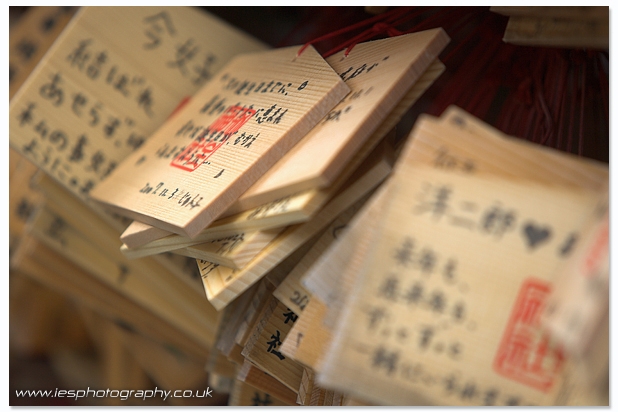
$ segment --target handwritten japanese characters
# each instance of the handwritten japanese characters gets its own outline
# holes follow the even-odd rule
[[[38,6],[29,8],[10,29],[9,42],[9,96],[12,97],[26,80],[34,68],[75,14],[78,8],[69,6]]]
[[[331,110],[311,132],[243,195],[243,202],[255,205],[258,201],[262,203],[312,187],[325,187],[333,182],[346,164],[378,128],[449,42],[448,36],[440,28],[422,32],[362,43],[355,46],[354,51],[344,58],[344,51],[329,57],[327,61],[352,90],[336,107]],[[389,130],[384,130],[382,137]],[[277,121],[276,111],[273,115]]]
[[[299,57],[295,57],[297,51],[294,47],[258,53],[250,53],[238,56],[192,98],[182,110],[156,132],[146,145],[134,153],[92,193],[93,198],[118,210],[121,214],[188,237],[194,237],[218,216],[266,170],[310,130],[320,118],[347,94],[349,89],[314,49],[308,50]]]
[[[88,199],[91,190],[149,137],[165,120],[186,96],[191,96],[237,53],[264,50],[266,46],[234,28],[199,10],[188,7],[82,7],[59,40],[54,44],[11,102],[9,128],[11,146],[57,180],[81,199]],[[214,33],[229,40],[223,43],[210,41]]]
[[[513,188],[505,183],[475,181],[473,186],[469,178],[416,168],[409,171],[419,178],[399,187],[400,200],[394,199],[388,215],[398,225],[385,227],[376,256],[367,273],[376,273],[365,278],[362,293],[355,297],[354,311],[365,323],[357,322],[346,347],[366,362],[366,367],[387,378],[390,383],[413,389],[439,402],[439,396],[453,396],[448,402],[456,404],[481,404],[489,389],[497,392],[492,402],[503,404],[513,403],[512,397],[526,404],[551,404],[560,385],[560,355],[540,336],[539,313],[525,322],[533,340],[520,354],[516,364],[504,365],[503,358],[513,362],[512,343],[523,324],[515,319],[506,330],[509,313],[525,306],[533,296],[539,306],[545,297],[529,287],[518,303],[512,296],[528,282],[547,294],[547,284],[557,264],[563,257],[558,251],[562,240],[580,229],[575,221],[592,205],[583,195],[554,193],[533,187]],[[426,185],[452,188],[454,196],[440,206],[450,206],[469,200],[454,195],[463,191],[477,200],[480,220],[473,228],[463,227],[456,220],[438,219],[428,211],[420,213],[417,206],[423,204]],[[497,224],[498,231],[486,232],[483,219],[496,201],[514,213],[509,225]],[[543,373],[542,381],[529,387],[519,385],[534,356],[534,350],[544,354],[544,365],[537,374]],[[530,246],[530,221],[540,222],[554,234]],[[450,375],[459,383],[451,388]],[[524,191],[527,195],[527,202],[520,201]],[[501,353],[495,352],[502,339]],[[553,366],[546,364],[554,356]],[[403,347],[416,349],[403,352]],[[490,363],[497,358],[495,367]]]
[[[270,371],[268,373],[297,394],[300,385],[303,369],[301,365],[283,355],[280,350],[283,341],[299,316],[272,296],[269,301],[256,328],[242,352],[246,359],[257,365],[260,369]]]
[[[491,159],[483,159],[448,147],[448,139],[434,150],[425,151],[431,140],[419,142],[414,134],[396,166],[380,221],[381,225],[373,237],[376,249],[368,256],[336,324],[331,345],[320,363],[319,383],[326,387],[347,391],[360,398],[382,404],[517,405],[546,405],[576,402],[573,394],[565,390],[565,353],[541,326],[541,317],[553,286],[555,271],[571,254],[581,235],[585,219],[596,206],[596,187],[582,185],[577,189],[568,185],[540,183],[520,178],[505,179],[491,172]],[[418,149],[433,154],[418,163]],[[420,123],[416,128],[417,134],[431,129]],[[577,168],[569,158],[561,164]]]
[[[370,153],[374,148],[379,152],[378,142],[382,140],[388,131],[392,130],[402,116],[414,103],[444,70],[444,65],[436,59],[434,61],[369,138],[365,141],[363,145],[348,162],[344,170],[340,172],[336,180],[323,190],[315,188],[306,190],[292,196],[285,196],[266,203],[259,203],[261,196],[254,196],[251,188],[244,193],[222,214],[221,218],[245,212],[253,208],[256,213],[256,217],[264,217],[268,215],[278,219],[277,215],[282,218],[293,210],[292,203],[301,196],[312,206],[305,209],[305,214],[310,217],[328,199],[322,195],[328,191],[335,190],[338,185],[346,181],[351,174],[366,158],[371,159],[377,156]],[[145,224],[135,220],[120,237],[128,248],[136,248],[158,238],[171,234],[156,227]],[[218,224],[214,222],[211,226]]]

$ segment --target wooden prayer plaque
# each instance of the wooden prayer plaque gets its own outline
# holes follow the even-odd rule
[[[10,102],[9,119],[9,138],[11,146],[82,199],[86,200],[91,189],[103,179],[129,154],[142,144],[168,117],[183,99],[192,95],[207,82],[234,56],[241,53],[264,50],[268,46],[211,15],[196,8],[188,7],[81,7]]]
[[[287,228],[242,269],[238,271],[212,264],[201,265],[200,269],[207,297],[212,304],[219,310],[228,304],[251,285],[262,277],[288,256],[323,230],[341,213],[356,203],[365,201],[379,184],[387,177],[391,170],[390,163],[384,159],[367,171],[353,180],[351,184],[336,196],[311,220],[303,224],[292,226]]]
[[[110,206],[121,214],[192,238],[213,221],[321,119],[324,115],[348,93],[349,89],[341,79],[314,49],[310,48],[297,58],[298,46],[264,52],[244,54],[235,58],[210,82],[195,95],[184,109],[158,129],[145,145],[129,157],[102,183],[92,193],[92,198]]]
[[[321,195],[325,190],[329,190],[345,179],[363,162],[369,153],[401,119],[403,115],[445,70],[445,66],[436,58],[429,67],[404,96],[370,137],[365,140],[362,147],[356,151],[353,157],[347,160],[345,168],[339,171],[337,179],[331,183],[328,188],[323,189],[313,188],[291,196],[287,196],[262,205],[258,205],[254,212],[259,213],[258,209],[267,210],[274,215],[287,198],[302,196],[306,196],[307,206],[303,206],[304,215],[308,220],[327,198]],[[171,233],[135,220],[121,236],[123,243],[129,248],[137,248],[153,241],[170,235]],[[210,226],[213,226],[233,215],[248,212],[248,216],[254,214],[245,208],[254,203],[252,194],[259,193],[250,188],[238,198],[236,202],[225,211],[218,220]],[[286,157],[293,156],[297,149],[293,149],[277,163],[286,162]],[[291,210],[290,206],[286,205],[286,214]],[[212,229],[208,227],[203,233]],[[255,184],[260,186],[260,180]]]
[[[279,348],[291,328],[299,316],[277,299],[271,296],[264,312],[242,352],[246,359],[282,383],[293,392],[298,393],[302,377],[303,367],[295,361],[286,357],[280,352]]]
[[[380,240],[360,282],[340,320],[341,327],[323,363],[318,382],[336,388],[355,382],[352,391],[381,403],[408,405],[416,402],[443,403],[454,405],[565,404],[567,395],[561,391],[563,354],[542,332],[538,319],[552,286],[551,281],[556,267],[568,254],[568,241],[581,230],[582,220],[594,206],[595,198],[586,191],[543,186],[527,181],[520,182],[448,172],[401,163],[394,178],[396,186],[383,218]]]
[[[429,67],[450,40],[441,28],[362,43],[355,46],[348,56],[344,56],[344,50],[326,59],[351,89],[350,94],[343,100],[284,157],[278,162],[239,199],[243,208],[254,207],[283,196],[293,194],[302,190],[331,185],[347,163],[386,118]]]

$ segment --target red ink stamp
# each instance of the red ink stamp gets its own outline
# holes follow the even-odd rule
[[[601,224],[598,228],[595,228],[596,232],[594,240],[585,259],[584,266],[582,271],[585,277],[593,277],[598,275],[598,270],[603,260],[607,259],[607,256],[609,252],[609,216],[606,214]]]
[[[540,318],[551,288],[549,284],[533,278],[524,281],[517,298],[501,342],[494,360],[494,371],[508,378],[530,386],[541,391],[547,392],[552,386],[562,366],[564,359],[563,353],[557,346],[550,343],[548,334],[541,329]]]
[[[170,165],[188,171],[193,171],[203,164],[234,134],[256,113],[256,110],[245,108],[238,106],[231,106],[209,127],[199,136],[197,140],[188,145],[177,157],[173,159]]]

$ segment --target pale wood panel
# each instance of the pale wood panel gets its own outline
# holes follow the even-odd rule
[[[270,48],[267,44],[219,18],[198,7],[126,6],[128,7],[91,7],[88,15],[81,16],[85,26],[97,37],[104,37],[109,47],[124,58],[131,59],[131,65],[140,68],[140,73],[144,73],[156,83],[164,85],[165,89],[182,97],[194,94],[197,89],[211,79],[225,64],[238,54],[253,52]],[[180,61],[183,56],[185,65]],[[110,27],[110,21],[115,24]]]
[[[571,257],[556,272],[556,285],[548,301],[548,305],[543,321],[545,326],[564,346],[567,351],[575,356],[582,356],[588,352],[597,329],[609,308],[609,251],[608,247],[609,233],[609,214],[606,206],[605,213],[595,211],[586,225],[587,229],[579,240]]]
[[[509,6],[492,6],[490,10],[510,17],[503,38],[505,42],[522,45],[580,48],[609,48],[609,6],[539,6],[535,7]]]
[[[429,117],[423,117],[407,153],[408,158],[414,161],[430,164],[435,167],[464,173],[468,170],[481,174],[488,173],[492,174],[499,173],[511,177],[533,179],[550,184],[567,184],[575,186],[596,188],[600,185],[607,173],[606,167],[598,163],[568,155],[510,138],[506,141],[499,138],[502,134],[485,125],[460,109],[454,107],[447,110],[439,121],[434,121]],[[357,274],[363,265],[373,238],[367,232],[374,229],[382,206],[377,207],[372,217],[360,216],[352,233],[344,233],[342,240],[323,255],[319,263],[310,269],[310,274],[303,279],[305,286],[328,304],[329,314],[326,319],[326,324],[331,326],[344,303],[353,281],[344,281],[344,273]],[[493,145],[504,148],[505,152],[489,153]],[[454,128],[444,128],[436,129],[434,125],[450,123]],[[519,148],[523,151],[519,157],[501,153],[511,153]],[[425,121],[431,126],[432,134],[425,134]],[[462,136],[464,130],[477,135]],[[534,166],[543,168],[543,172],[539,173]],[[379,194],[373,198],[377,202]]]
[[[388,194],[391,189],[391,178],[377,190],[375,194],[351,221],[348,228],[342,235],[308,270],[301,279],[301,283],[322,302],[328,306],[328,311],[323,317],[322,326],[332,330],[338,319],[339,313],[346,304],[350,291],[354,288],[355,280],[363,270],[367,260],[371,255],[372,245],[376,242],[380,219],[389,198]],[[314,360],[313,369],[319,369]]]
[[[609,49],[610,26],[609,14],[603,19],[593,19],[541,17],[531,16],[510,16],[506,27],[503,39],[504,42],[518,45],[573,48]]]
[[[583,178],[577,176],[574,178],[570,179],[569,183],[572,185],[576,185],[588,187],[592,186],[596,186],[595,184],[596,182],[598,186],[599,177],[599,173],[592,173],[592,176],[593,175],[597,174],[591,179],[581,179]],[[481,167],[476,170],[478,170],[483,173],[487,173],[487,165],[481,162]],[[490,157],[485,157],[481,159],[490,159],[494,161],[496,161],[500,164],[501,159],[497,159],[494,157],[488,156]],[[433,165],[437,168],[439,164],[445,165],[444,164],[448,163],[453,164],[453,162],[447,162],[441,163],[437,162]],[[374,221],[372,220],[365,220],[366,223],[369,228]],[[576,169],[577,167],[575,163],[574,165],[571,158],[570,162],[572,163],[568,167]],[[416,135],[412,145],[417,145],[420,140],[421,139],[416,139]],[[408,153],[411,157],[413,155],[413,151],[411,148],[408,152]],[[461,142],[458,140],[459,136],[457,136],[457,139],[455,138],[452,139],[453,142]],[[466,162],[460,162],[456,161],[455,164],[463,165]],[[549,179],[545,179],[550,183],[556,183],[550,179]],[[462,160],[462,158],[454,158],[450,160]],[[358,240],[358,237],[355,237],[354,240],[355,244]],[[569,160],[568,158],[566,161],[565,159],[565,164],[568,164]],[[491,170],[491,166],[495,167],[496,169],[496,165],[490,165],[489,169]],[[351,234],[352,230],[351,230],[346,234]],[[284,343],[284,349],[286,349],[286,348],[286,343]],[[585,164],[581,167],[585,169]],[[580,172],[580,176],[584,174],[586,174]],[[335,271],[331,273],[337,273],[335,269]],[[463,160],[467,159],[464,156]],[[333,257],[337,256],[334,253]],[[566,175],[570,175],[570,170],[568,174]],[[590,183],[591,182],[594,184],[590,185]],[[436,161],[438,158],[436,155]],[[490,164],[492,163],[490,162],[486,162]],[[501,169],[498,166],[497,169]],[[451,135],[455,135],[453,134],[451,133]],[[479,159],[475,159],[473,160],[477,160]],[[332,267],[335,268],[337,267]]]
[[[77,7],[39,6],[31,6],[9,30],[9,101],[21,86],[76,12]],[[37,167],[12,148],[9,149],[9,251],[15,249],[22,233],[24,223],[33,209],[39,202],[40,195],[34,191],[30,189],[29,181],[36,171]]]
[[[341,237],[325,251],[302,278],[301,282],[315,294],[308,303],[282,345],[282,352],[315,371],[321,371],[321,361],[328,349],[337,324],[340,312],[347,302],[349,294],[353,289],[358,274],[362,272],[371,250],[377,228],[391,185],[390,180],[385,182],[354,217]]]
[[[207,347],[193,336],[185,334],[177,325],[170,323],[159,317],[153,312],[138,304],[97,279],[31,236],[27,236],[16,253],[11,263],[12,267],[55,290],[74,299],[82,304],[111,319],[120,320],[141,334],[192,356],[202,356]]]
[[[283,401],[289,405],[295,405],[296,403],[297,394],[284,385],[279,381],[247,360],[246,359],[238,372],[237,379],[265,392]]]
[[[235,380],[228,404],[228,406],[265,406],[269,407],[276,406],[289,406],[289,404],[280,400],[273,396],[248,384],[238,380]]]
[[[89,228],[89,230],[82,231],[82,235],[107,254],[116,258],[120,264],[125,264],[129,261],[125,257],[118,253],[120,244],[117,237],[123,227],[121,222],[104,213],[98,215],[85,203],[81,201],[63,188],[47,175],[39,173],[35,181],[35,186],[44,194],[48,207],[76,228]],[[163,277],[164,289],[181,282],[182,286],[173,286],[183,288],[190,287],[194,292],[184,290],[182,294],[188,294],[191,299],[201,299],[203,295],[203,287],[199,278],[199,273],[195,274],[194,266],[188,267],[186,262],[179,257],[175,258],[166,253],[130,263],[130,267],[139,268],[146,273],[151,272],[154,281]],[[163,276],[168,274],[172,276]]]
[[[135,248],[155,240],[171,235],[171,232],[162,229],[139,221],[133,221],[122,234],[120,238],[128,248]]]
[[[131,266],[131,262],[126,262],[115,260],[90,243],[65,221],[45,209],[41,209],[31,223],[30,231],[47,245],[59,253],[65,256],[111,287],[128,297],[135,300],[169,322],[177,323],[182,330],[198,339],[209,348],[214,342],[214,335],[217,319],[216,315],[207,315],[214,309],[203,300],[189,300],[190,294],[180,295],[170,287],[165,288],[161,283],[157,284],[156,270],[144,272]]]
[[[313,48],[296,58],[297,46],[269,51],[239,55],[229,63],[187,103],[185,107],[156,132],[143,146],[132,154],[91,192],[93,198],[132,218],[183,235],[194,237],[212,222],[303,136],[336,104],[349,92],[349,88]],[[265,93],[255,91],[264,87]]]
[[[215,347],[222,355],[228,357],[236,344],[235,339],[236,335],[241,323],[249,310],[250,305],[261,284],[257,283],[238,299],[222,311],[221,320],[216,338]]]
[[[593,207],[589,192],[553,189],[528,183],[518,184],[504,180],[461,175],[414,166],[404,161],[395,174],[397,186],[383,222],[384,227],[374,255],[351,303],[342,314],[339,333],[334,339],[318,381],[329,387],[341,388],[381,403],[404,404],[416,403],[415,394],[442,404],[483,404],[481,393],[489,387],[497,389],[499,394],[494,401],[498,404],[510,402],[511,397],[517,397],[520,403],[551,404],[560,396],[561,376],[547,368],[547,376],[532,376],[533,383],[523,384],[521,374],[495,373],[501,362],[498,357],[510,337],[513,314],[531,295],[530,289],[543,291],[560,260],[560,246],[572,233],[581,230],[581,216]],[[480,210],[490,211],[496,204],[517,214],[517,228],[505,233],[458,226],[446,217],[442,220],[431,218],[432,211],[414,211],[423,204],[428,187],[450,187],[457,199],[449,199],[449,205],[478,201]],[[460,391],[445,398],[443,385],[432,386],[422,381],[444,382],[453,373]],[[535,236],[534,225],[551,229],[551,240],[539,247]],[[545,362],[561,362],[554,346],[549,346]],[[417,266],[421,254],[430,255],[439,260],[424,266]],[[419,362],[422,366],[421,382],[409,375]],[[343,384],[345,376],[354,378],[354,386]],[[470,380],[474,380],[474,392],[465,389]],[[546,393],[537,389],[544,382]],[[452,217],[454,206],[446,211]],[[380,381],[370,377],[379,373]],[[417,359],[421,353],[424,361]]]
[[[93,230],[76,230],[81,238],[90,245],[97,248],[99,253],[104,254],[110,261],[114,261],[118,267],[124,267],[127,272],[138,272],[150,275],[151,282],[154,286],[167,293],[174,293],[184,297],[185,301],[202,306],[203,288],[198,290],[194,279],[189,278],[186,267],[176,267],[176,271],[168,270],[166,266],[175,266],[173,262],[162,256],[130,262],[119,252],[117,238],[105,238],[104,233],[96,231],[97,223],[106,224],[102,222],[97,222],[96,215],[86,209],[86,214],[75,214],[63,205],[46,198],[43,206],[45,210],[53,214],[53,218],[60,232],[64,231],[63,226],[67,226],[71,228],[89,227]],[[214,322],[217,316],[213,311],[209,311],[210,320]],[[162,265],[162,261],[170,264]]]
[[[325,189],[314,189],[305,191],[293,196],[285,197],[245,212],[227,218],[219,219],[194,238],[173,234],[138,247],[131,249],[124,245],[120,249],[126,255],[133,258],[147,256],[198,244],[208,241],[216,240],[221,237],[236,235],[239,231],[248,230],[267,230],[281,228],[308,221],[313,215],[343,187],[348,184],[351,176],[362,174],[385,161],[390,162],[392,157],[392,150],[385,140],[375,148],[376,141],[372,141],[359,151],[334,184]]]
[[[184,97],[193,94],[209,78],[235,55],[242,52],[264,50],[265,46],[231,26],[215,22],[212,16],[197,9],[182,7],[82,7],[10,102],[9,144],[83,200],[87,200],[89,191],[156,129],[160,126]],[[208,55],[214,59],[205,65],[202,79],[196,79],[193,71]],[[212,41],[219,35],[235,40],[233,48],[228,42]],[[174,33],[169,33],[166,20],[170,20],[174,26]],[[183,52],[182,43],[190,39],[194,41]],[[155,47],[149,46],[159,34],[161,40]],[[110,25],[108,21],[118,21],[123,23]]]
[[[288,333],[281,347],[281,352],[313,371],[320,371],[320,360],[324,355],[328,349],[332,338],[332,334],[330,330],[324,326],[323,320],[328,309],[326,305],[318,298],[314,297],[307,305],[304,311],[299,314],[299,318]]]
[[[227,346],[235,346],[230,341],[233,334],[238,324],[238,314],[235,310],[243,310],[253,295],[256,289],[252,289],[247,296],[239,300],[239,306],[232,306],[227,310],[220,312],[220,319],[215,336],[215,341],[211,350],[205,369],[209,374],[213,373],[223,380],[221,383],[225,386],[225,381],[232,382],[235,378],[241,364],[240,360],[237,362],[229,358],[220,348],[227,348]],[[231,385],[228,392],[231,391]]]
[[[280,353],[280,347],[287,334],[292,327],[298,316],[275,298],[271,296],[253,332],[243,350],[242,354],[246,359],[290,389],[296,395],[299,389],[302,377],[303,367],[293,360]],[[291,401],[295,403],[295,395]]]
[[[95,314],[91,314],[95,321],[91,323],[91,328],[94,340],[99,341],[102,354],[103,384],[111,389],[120,390],[127,388],[138,390],[147,388],[148,382],[148,378],[144,371],[134,357],[130,354],[120,338],[120,329],[106,319],[99,317]],[[126,403],[133,404],[137,403],[135,399],[128,398],[125,402],[118,397],[109,397],[104,398],[104,404],[112,406],[119,406]],[[162,403],[160,399],[153,399],[148,403],[158,404]]]
[[[309,406],[342,406],[343,395],[339,392],[321,388],[316,385],[314,385]]]
[[[359,407],[371,406],[375,407],[380,406],[360,399],[355,397],[347,396],[345,401],[343,404],[344,406]]]
[[[11,180],[20,162],[23,157],[18,152],[11,148],[9,148],[9,181]]]
[[[221,309],[280,262],[327,226],[339,214],[359,201],[364,200],[376,186],[380,184],[390,172],[390,165],[386,162],[382,162],[361,177],[357,179],[330,202],[310,221],[304,224],[293,226],[287,229],[272,242],[255,258],[240,271],[217,267],[208,272],[201,270],[203,281],[208,299],[216,308]]]
[[[607,404],[604,392],[608,391],[609,343],[609,289],[609,190],[604,190],[593,213],[588,217],[585,228],[577,242],[571,255],[554,273],[554,287],[551,292],[541,317],[541,324],[564,348],[572,362],[572,374],[574,382],[577,386],[589,388],[591,394],[598,394],[599,404]]]
[[[9,198],[8,202],[9,214],[9,255],[16,249],[22,236],[23,236],[27,221],[41,203],[43,199],[41,193],[32,187],[31,181],[38,169],[31,163],[16,152],[11,151],[9,155],[18,160],[14,172],[9,181]]]
[[[496,129],[480,121],[456,106],[450,106],[443,114],[439,120],[429,116],[422,116],[423,121],[418,123],[419,130],[426,131],[432,135],[430,139],[434,146],[433,161],[434,165],[439,168],[479,173],[499,173],[507,177],[525,178],[547,184],[571,186],[581,188],[600,189],[605,186],[608,176],[608,168],[606,163],[563,152],[503,134]],[[418,141],[408,148],[417,155],[422,152]],[[454,159],[449,157],[449,150],[465,156]],[[427,137],[419,132],[420,141],[427,142]],[[438,145],[443,146],[446,152],[439,150]]]
[[[313,385],[313,374],[311,370],[307,368],[304,368],[301,383],[297,397],[297,403],[302,406],[305,405],[309,405],[311,392]]]
[[[165,253],[150,257],[151,258],[178,278],[195,290],[203,294],[203,288],[199,271],[195,264],[195,259],[171,253]]]
[[[255,326],[260,318],[262,313],[265,309],[274,288],[267,282],[259,282],[256,291],[247,310],[245,312],[241,322],[236,332],[234,339],[235,343],[243,349],[249,338],[253,332]]]
[[[278,200],[241,214],[218,220],[196,236],[192,238],[176,234],[169,234],[164,237],[130,249],[125,243],[120,250],[128,257],[134,258],[149,256],[167,251],[171,251],[219,239],[224,237],[233,236],[245,231],[265,231],[279,228],[308,221],[311,217],[333,194],[333,190],[328,189],[320,191],[308,191]],[[145,233],[152,233],[148,228]]]
[[[219,348],[223,344],[227,343],[225,340],[226,335],[229,335],[230,324],[236,314],[235,312],[230,310],[222,312],[215,336],[215,342],[211,348],[208,356],[208,360],[204,368],[210,376],[211,373],[217,375],[222,380],[221,382],[225,387],[225,382],[235,378],[237,370],[237,366],[234,362],[230,361],[227,357]]]
[[[213,389],[219,393],[229,395],[232,391],[235,379],[224,376],[214,373],[210,373],[208,379],[209,377],[209,384]]]
[[[364,145],[349,162],[337,179],[331,186],[336,186],[338,182],[345,180],[367,155],[389,131],[395,127],[403,115],[443,72],[445,68],[441,62],[436,59],[389,114],[384,121],[366,141]],[[129,248],[135,248],[157,239],[170,235],[170,233],[161,229],[135,220],[120,237]],[[260,210],[269,210],[269,216],[274,217],[284,213],[290,213],[294,210],[286,206],[286,211],[276,210],[281,199],[275,199],[265,205],[258,205],[253,202],[248,202],[246,198],[253,191],[250,189],[222,214],[222,219],[228,216],[245,212],[250,208],[247,217]],[[317,189],[312,189],[292,196],[304,196],[309,193],[310,199],[316,199],[315,203],[311,201],[306,207],[305,216],[309,218],[326,200],[322,200],[321,191]],[[295,149],[292,149],[286,156],[293,153]],[[312,204],[312,208],[307,207]],[[214,222],[212,226],[218,224]]]
[[[163,403],[176,406],[187,406],[216,405],[214,396],[221,395],[214,392],[210,397],[205,396],[207,390],[212,390],[211,387],[207,389],[208,377],[204,367],[206,360],[205,356],[200,359],[191,359],[180,353],[174,352],[156,343],[114,325],[118,332],[120,340],[126,348],[132,358],[137,362],[159,389],[171,391],[188,389],[200,396],[191,398],[167,396]]]
[[[45,198],[56,203],[61,204],[72,213],[76,215],[74,219],[85,219],[86,223],[91,218],[95,228],[101,231],[101,235],[106,239],[111,239],[114,234],[122,231],[129,224],[128,220],[116,215],[108,213],[96,204],[89,201],[83,201],[66,189],[49,175],[40,170],[33,179],[33,185],[42,192],[44,193]]]
[[[376,224],[378,215],[374,217],[359,219],[357,233],[353,225],[340,242],[324,254],[321,265],[315,265],[312,269],[311,276],[303,279],[307,286],[329,303],[329,310],[325,320],[327,326],[337,320],[337,308],[341,308],[347,294],[354,282],[345,281],[346,269],[351,269],[348,273],[357,273],[364,264],[367,254],[367,248],[372,240],[371,236],[365,241],[364,234]],[[451,170],[463,171],[468,160],[479,160],[473,156],[485,145],[492,141],[467,139],[464,141],[460,140],[462,134],[451,131],[434,134],[425,140],[420,133],[416,134],[408,152],[409,158],[419,162],[424,162]],[[556,181],[580,187],[597,187],[605,173],[599,164],[590,164],[585,160],[559,154],[555,152],[540,154],[525,153],[525,161],[531,157],[544,167],[554,168],[549,175],[542,174],[542,180],[549,184],[555,184]],[[480,156],[480,162],[475,164],[474,171],[480,173],[503,172],[505,168],[500,156]],[[456,123],[470,129],[472,124],[481,123],[465,113],[465,123],[460,116]],[[433,151],[425,151],[425,157],[420,156],[418,152],[422,151],[424,140],[431,141]],[[531,145],[513,140],[514,145],[527,148],[531,152],[535,148]],[[524,173],[508,170],[514,176],[523,177]],[[302,362],[302,357],[296,351],[294,358]],[[286,340],[283,347],[284,351],[291,347]],[[353,253],[357,263],[350,259],[350,253]],[[557,180],[551,177],[555,174],[561,174]],[[530,172],[531,168],[521,168],[526,172]],[[517,157],[506,163],[515,163]],[[461,110],[450,110],[454,114]],[[449,118],[448,113],[443,116]],[[566,171],[561,173],[555,170]],[[465,152],[460,152],[465,147]],[[546,150],[542,147],[539,151]],[[496,144],[502,143],[496,140]],[[319,354],[319,350],[313,353]]]
[[[305,368],[303,374],[302,384],[301,385],[302,391],[300,391],[298,396],[300,405],[311,406],[342,406],[344,395],[338,392],[328,390],[320,387],[314,382],[315,376],[311,369]]]
[[[261,251],[265,247],[279,235],[283,228],[274,230],[245,233],[204,244],[195,245],[175,250],[174,253],[219,264],[234,269],[241,269]]]
[[[302,286],[301,279],[315,262],[345,231],[347,224],[365,204],[360,202],[337,217],[328,227],[308,252],[302,257],[291,271],[272,294],[283,303],[298,313],[302,312],[304,308],[311,298],[311,294]]]
[[[303,258],[305,254],[309,251],[321,236],[326,229],[322,229],[316,234],[284,259],[283,261],[278,264],[265,275],[264,279],[268,282],[275,288],[279,286],[296,265],[299,260]]]
[[[350,94],[343,100],[286,155],[252,186],[239,200],[244,207],[262,204],[268,201],[303,190],[330,185],[341,172],[344,166],[361,147],[419,79],[450,41],[444,30],[439,28],[420,32],[357,44],[349,55],[344,57],[344,50],[326,59],[351,89]]]

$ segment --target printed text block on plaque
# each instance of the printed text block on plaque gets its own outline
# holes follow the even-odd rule
[[[349,89],[341,79],[314,49],[310,48],[297,57],[298,46],[237,56],[209,83],[194,96],[184,109],[163,125],[142,148],[135,152],[92,192],[93,198],[110,206],[121,214],[185,236],[194,237],[226,209],[348,93]]]
[[[126,157],[144,142],[166,119],[182,99],[192,95],[211,79],[214,74],[236,54],[264,50],[267,46],[235,28],[196,8],[186,7],[83,7],[76,15],[10,103],[9,125],[10,145],[82,199]]]
[[[391,201],[385,212],[380,239],[373,257],[341,317],[340,328],[326,357],[318,381],[328,387],[339,387],[381,403],[405,405],[419,394],[429,403],[464,405],[554,404],[561,393],[563,357],[561,351],[541,333],[540,316],[556,267],[569,253],[569,245],[579,232],[584,218],[595,205],[595,197],[585,191],[514,182],[496,178],[481,178],[406,164],[399,164]]]

